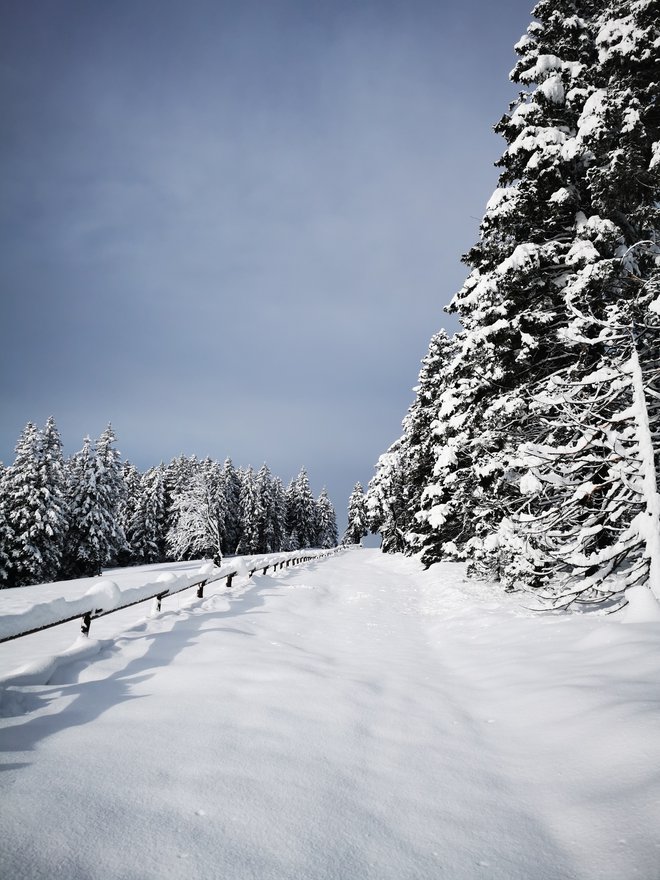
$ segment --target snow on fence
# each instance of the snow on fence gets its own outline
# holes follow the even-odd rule
[[[265,575],[271,569],[275,570],[329,556],[338,552],[340,547],[327,550],[307,550],[233,558],[228,562],[218,567],[211,562],[205,564],[194,574],[161,573],[156,580],[142,585],[121,590],[115,582],[108,578],[99,578],[80,598],[68,599],[59,597],[46,602],[36,604],[23,611],[0,615],[0,644],[81,618],[81,634],[88,637],[92,620],[102,617],[148,600],[156,599],[156,610],[160,611],[162,599],[188,589],[197,588],[197,598],[203,598],[205,586],[226,579],[226,588],[231,589],[234,576],[250,576],[261,570]]]

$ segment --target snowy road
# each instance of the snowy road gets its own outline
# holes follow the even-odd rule
[[[204,880],[466,880],[660,880],[660,627],[656,624],[625,625],[598,617],[533,617],[518,611],[517,600],[462,581],[460,567],[444,564],[424,573],[416,561],[358,550],[273,577],[258,576],[240,592],[201,599],[132,628],[88,665],[62,667],[50,686],[19,689],[5,698],[0,728],[4,764],[0,778],[0,870],[5,877],[128,880],[189,877]]]

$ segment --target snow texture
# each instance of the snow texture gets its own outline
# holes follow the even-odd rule
[[[3,876],[16,880],[136,878],[263,880],[417,880],[446,877],[455,880],[615,880],[657,877],[660,843],[659,623],[618,623],[618,615],[533,616],[495,586],[463,581],[463,567],[445,562],[424,571],[417,560],[357,548],[324,561],[262,577],[134,624],[89,661],[60,665],[50,686],[10,687],[5,695],[0,731],[3,750],[1,835]],[[38,634],[47,642],[56,630]]]

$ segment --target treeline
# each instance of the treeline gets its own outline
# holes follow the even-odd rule
[[[660,3],[656,0],[607,0],[542,0],[534,9],[535,20],[516,47],[519,59],[511,76],[521,91],[495,129],[505,140],[500,179],[480,226],[480,239],[464,258],[472,273],[447,310],[460,318],[462,329],[450,339],[443,330],[433,337],[421,370],[416,398],[404,421],[402,437],[381,457],[367,494],[371,529],[381,532],[384,551],[420,552],[427,565],[442,559],[467,560],[471,574],[501,580],[509,589],[530,588],[556,608],[580,601],[620,600],[628,588],[646,584],[660,600],[660,271]]]
[[[304,467],[286,489],[265,463],[259,470],[236,468],[229,457],[223,462],[183,455],[140,473],[129,461],[122,462],[111,425],[93,442],[86,437],[81,450],[65,460],[59,433],[54,420],[50,417],[42,431],[29,422],[18,441],[13,465],[0,468],[0,587],[11,587],[100,574],[102,567],[204,558],[221,559],[224,554],[256,554],[311,547],[334,547],[337,543],[336,513],[325,489],[315,501]]]

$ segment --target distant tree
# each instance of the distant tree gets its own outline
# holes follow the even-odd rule
[[[275,500],[273,492],[273,480],[269,467],[264,463],[257,474],[256,482],[259,499],[258,546],[258,553],[269,553],[279,549],[276,543],[276,531],[277,525],[276,521]]]
[[[368,525],[370,532],[381,534],[381,548],[384,553],[403,552],[408,548],[406,538],[411,519],[408,503],[410,491],[409,474],[405,467],[405,448],[403,440],[399,440],[385,453],[378,460],[374,477],[370,481],[365,499]]]
[[[43,431],[39,431],[33,423],[28,423],[17,443],[15,462],[5,473],[3,481],[3,507],[4,531],[7,544],[2,556],[9,559],[8,585],[15,586],[54,580],[60,568],[64,538],[68,527],[68,513],[64,490],[64,470],[60,437],[53,419],[49,418]]]
[[[241,539],[242,530],[241,517],[241,482],[239,474],[234,466],[231,458],[227,458],[224,463],[222,471],[225,491],[225,498],[226,520],[225,524],[226,538],[226,553],[235,554]]]
[[[338,540],[338,536],[335,510],[325,488],[324,487],[316,502],[316,514],[317,534],[316,545],[323,550],[337,546]]]
[[[131,530],[131,522],[139,505],[142,491],[141,474],[130,461],[124,460],[122,467],[122,473],[124,484],[123,498],[118,511],[118,522],[126,537],[127,541],[125,549],[120,554],[119,561],[121,565],[137,564],[138,557],[134,558],[133,552]]]
[[[219,498],[207,480],[202,468],[198,466],[188,486],[175,496],[172,505],[173,521],[167,536],[168,553],[176,560],[203,558],[212,558],[218,565],[222,560],[222,542],[224,531],[224,498]]]
[[[237,552],[241,554],[254,554],[258,552],[259,542],[259,527],[263,519],[263,511],[261,505],[261,499],[256,477],[253,469],[250,465],[242,476],[240,501],[241,507],[241,517],[242,531],[241,540]]]
[[[316,522],[316,507],[314,498],[312,494],[306,469],[302,467],[298,475],[290,484],[287,490],[287,527],[290,536],[295,532],[300,549],[315,546],[317,529]]]
[[[127,547],[126,536],[120,524],[120,511],[124,498],[125,489],[119,452],[113,447],[116,439],[112,428],[109,424],[94,446],[88,436],[84,439],[83,448],[70,459],[68,470],[68,496],[70,515],[70,526],[63,563],[63,574],[68,577],[99,575],[104,566],[116,564]]]
[[[164,561],[167,552],[166,545],[167,513],[165,491],[165,469],[162,464],[157,467],[148,469],[141,477],[139,495],[128,525],[127,539],[131,549],[131,554],[134,564],[146,564]]]
[[[271,484],[271,498],[272,506],[271,510],[273,538],[273,546],[275,551],[279,551],[284,548],[286,539],[286,494],[282,483],[279,477],[274,477]]]
[[[362,485],[358,481],[355,485],[348,502],[348,525],[341,543],[346,544],[360,544],[362,538],[368,534],[368,519],[366,507],[366,501]]]

